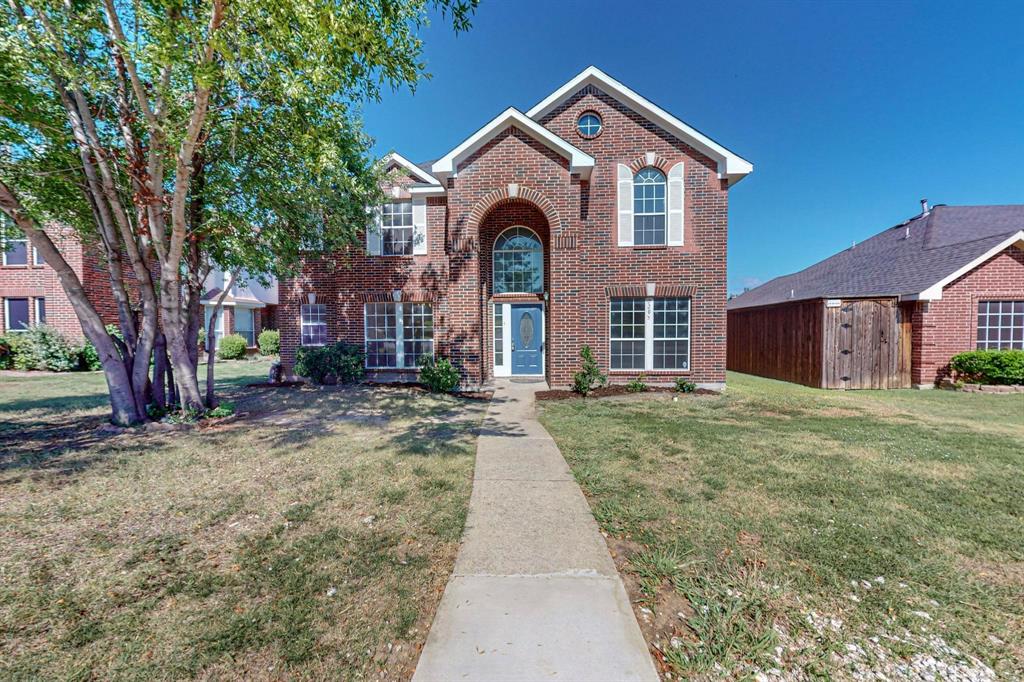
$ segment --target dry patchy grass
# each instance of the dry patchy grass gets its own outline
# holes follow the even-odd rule
[[[0,412],[5,420],[0,467],[0,676],[9,678],[256,679],[400,679],[409,676],[457,552],[470,491],[475,435],[484,403],[386,388],[312,388],[246,391],[241,386],[264,375],[265,363],[225,363],[223,389],[236,402],[239,419],[215,427],[108,435],[96,429],[103,421],[102,379],[74,375],[0,381]]]

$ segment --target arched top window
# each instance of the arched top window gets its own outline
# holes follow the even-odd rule
[[[516,226],[506,230],[499,235],[495,242],[493,254],[493,293],[543,293],[543,245],[536,233],[526,227]]]
[[[647,167],[640,170],[634,177],[633,191],[634,195],[634,245],[658,245],[666,243],[665,233],[666,219],[666,176],[654,167]]]

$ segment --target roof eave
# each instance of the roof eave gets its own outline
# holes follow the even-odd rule
[[[1008,247],[1013,246],[1024,249],[1024,230],[1020,230],[1001,241],[984,253],[946,276],[937,282],[919,292],[908,293],[900,296],[900,300],[911,301],[928,301],[941,300],[945,286],[989,260]]]
[[[551,111],[565,99],[587,85],[593,85],[631,109],[636,111],[658,125],[679,137],[718,162],[718,177],[727,181],[730,186],[741,180],[754,169],[751,163],[664,110],[594,66],[590,66],[529,110],[526,115],[536,121]]]
[[[415,177],[428,184],[440,187],[441,183],[437,177],[428,173],[418,166],[396,152],[393,151],[384,157],[384,164],[394,163],[400,165]]]
[[[441,180],[456,176],[459,163],[480,148],[496,134],[511,125],[521,130],[569,160],[570,173],[579,174],[581,178],[588,179],[595,164],[594,158],[542,126],[513,107],[509,107],[433,164],[431,168],[432,173]]]

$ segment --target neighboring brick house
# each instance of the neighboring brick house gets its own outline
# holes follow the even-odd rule
[[[306,260],[301,276],[281,282],[278,318],[285,367],[293,364],[297,347],[342,339],[365,346],[369,370],[379,376],[414,378],[418,359],[423,353],[451,357],[471,385],[499,376],[543,376],[554,386],[567,386],[580,365],[579,350],[588,344],[613,381],[626,381],[640,374],[659,384],[683,375],[702,385],[722,386],[725,379],[725,316],[728,189],[753,170],[751,164],[592,66],[525,113],[510,107],[435,162],[417,165],[394,153],[386,160],[396,179],[386,190],[392,201],[381,208],[375,224],[366,230],[365,247]]]
[[[929,206],[923,201],[923,213],[802,271],[774,279],[729,301],[729,369],[827,387],[931,387],[948,375],[951,356],[972,349],[1024,349],[1024,205],[988,206]],[[868,319],[858,307],[872,312]]]
[[[44,323],[57,329],[70,340],[81,342],[85,338],[77,317],[54,269],[47,265],[26,239],[8,239],[0,245],[0,302],[3,308],[0,323],[0,333],[23,330],[27,327]],[[47,230],[55,245],[80,279],[88,297],[106,324],[117,324],[118,317],[106,267],[96,255],[98,250],[85,247],[76,235],[67,229],[50,226]]]

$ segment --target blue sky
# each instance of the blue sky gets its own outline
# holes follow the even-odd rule
[[[509,105],[525,110],[592,63],[752,162],[756,169],[730,193],[729,290],[735,292],[804,267],[917,213],[920,198],[947,204],[1024,203],[1024,3],[800,2],[721,3],[483,0],[470,31],[456,36],[439,20],[423,33],[428,70],[434,75],[414,92],[386,93],[382,102],[365,106],[366,130],[375,137],[379,154],[393,148],[417,162],[443,154]]]

